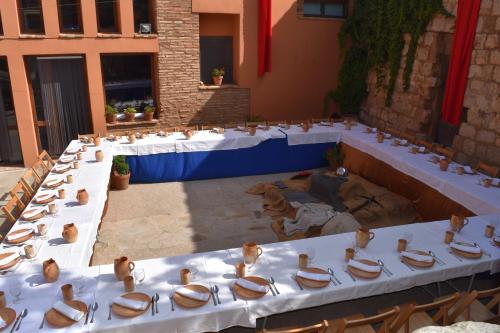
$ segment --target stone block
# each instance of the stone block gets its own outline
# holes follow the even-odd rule
[[[496,0],[494,0],[493,3],[492,10],[491,14],[494,15],[500,15],[500,1]]]
[[[500,83],[500,66],[495,66],[493,72],[493,77],[492,77],[495,82]]]
[[[483,129],[481,129],[477,132],[476,139],[477,141],[487,143],[494,143],[496,138],[495,133],[495,132]]]
[[[487,150],[486,157],[486,161],[495,165],[500,165],[500,147],[493,146],[489,146]]]
[[[486,50],[477,50],[473,52],[473,58],[472,58],[474,63],[480,65],[488,64],[489,60],[490,52]]]
[[[462,123],[460,127],[459,132],[460,136],[473,139],[474,138],[476,134],[476,130],[474,126],[473,126],[468,123]]]
[[[455,156],[455,159],[458,163],[463,164],[469,164],[469,160],[468,156],[464,154],[465,153],[459,151]]]
[[[471,64],[469,68],[468,78],[482,78],[483,76],[482,66],[474,64]]]
[[[485,48],[490,49],[496,49],[498,46],[499,36],[496,34],[489,34],[486,39],[484,45]]]
[[[471,156],[473,155],[476,147],[476,144],[474,140],[469,139],[465,139],[463,145],[463,152],[468,155]]]

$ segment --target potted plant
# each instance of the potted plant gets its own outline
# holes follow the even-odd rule
[[[108,104],[105,107],[105,112],[106,122],[111,124],[116,122],[117,120],[117,116],[118,112],[117,108],[112,105]]]
[[[124,190],[128,188],[130,177],[130,173],[129,166],[124,155],[119,155],[114,157],[113,158],[111,177],[111,187],[116,190]]]
[[[153,120],[155,109],[155,107],[149,105],[144,107],[144,119],[145,121],[149,121]]]
[[[128,122],[130,122],[134,121],[136,112],[137,112],[135,108],[131,107],[128,107],[124,109],[125,116],[125,120]]]
[[[326,160],[328,161],[329,165],[332,170],[336,170],[338,167],[342,166],[343,160],[341,149],[339,144],[338,144],[334,147],[332,147],[328,148],[324,155]]]
[[[225,73],[224,69],[222,68],[214,68],[212,71],[212,77],[214,85],[221,86],[222,84],[223,77]]]

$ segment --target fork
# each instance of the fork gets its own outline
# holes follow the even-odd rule
[[[437,257],[433,251],[429,250],[429,254],[437,261],[440,266],[443,266],[447,264],[444,261]]]
[[[171,311],[175,311],[174,303],[173,298],[174,293],[172,290],[172,292],[168,294],[168,296],[170,300],[171,307]]]
[[[275,295],[276,297],[276,294],[274,290],[270,281],[270,279],[266,279],[266,280],[269,284],[270,289],[274,297]]]
[[[303,291],[303,288],[301,284],[299,282],[298,280],[297,282],[296,275],[292,274],[291,276],[292,280],[294,280],[297,284],[301,291],[302,289]]]
[[[112,307],[112,303],[110,303],[109,306],[108,320],[111,320]]]

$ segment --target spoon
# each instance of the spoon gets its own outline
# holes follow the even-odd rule
[[[333,279],[337,282],[333,284],[338,285],[342,284],[340,280],[335,276],[334,271],[330,268],[327,269],[328,273],[333,277]],[[333,283],[333,280],[332,281]]]
[[[98,308],[98,303],[96,302],[95,301],[92,305],[92,314],[90,323],[93,323],[94,321],[94,316],[95,312]]]
[[[217,303],[220,304],[221,304],[221,303],[218,293],[219,293],[219,289],[217,285],[213,285],[215,286],[213,287],[215,295],[217,299]]]
[[[270,278],[270,282],[273,286],[277,294],[279,295],[280,293],[276,287],[274,278],[271,276]]]
[[[18,331],[24,318],[26,317],[28,313],[28,309],[25,308],[21,313],[19,322],[17,326],[16,331]]]
[[[387,276],[389,277],[392,276],[392,272],[389,271],[385,266],[382,260],[378,259],[377,261],[379,265]]]
[[[157,315],[159,313],[158,306],[158,302],[160,298],[159,294],[157,293],[155,293],[154,300],[155,298],[156,311]]]

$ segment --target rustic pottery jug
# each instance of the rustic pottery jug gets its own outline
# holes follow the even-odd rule
[[[362,228],[361,228],[356,231],[356,241],[357,245],[361,248],[365,248],[369,242],[370,241],[375,237],[375,234],[368,229]]]
[[[71,224],[65,224],[63,227],[62,237],[69,243],[75,243],[78,237],[78,230],[75,224],[73,223],[69,223]]]
[[[89,200],[89,196],[88,192],[84,189],[79,189],[77,193],[77,199],[80,205],[85,205],[87,204]]]
[[[244,262],[247,264],[252,264],[256,262],[258,257],[263,254],[262,253],[262,248],[258,247],[256,243],[252,242],[247,242],[243,244],[243,254]]]
[[[125,277],[131,275],[131,273],[134,269],[135,267],[135,263],[131,261],[130,261],[128,257],[123,256],[114,260],[114,272],[116,277],[118,281],[123,281]]]
[[[58,266],[54,259],[51,258],[43,262],[43,275],[46,281],[46,282],[51,283],[57,281],[58,277],[59,277],[60,271]]]

